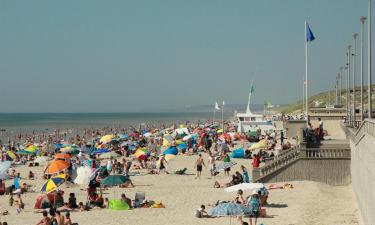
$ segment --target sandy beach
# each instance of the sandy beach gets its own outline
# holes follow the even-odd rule
[[[168,168],[170,172],[180,168],[188,168],[187,175],[149,175],[131,176],[136,188],[117,188],[104,191],[106,197],[111,198],[115,197],[119,198],[122,192],[133,199],[136,192],[145,192],[148,199],[162,202],[167,207],[162,209],[150,208],[143,208],[124,211],[116,211],[108,209],[97,209],[86,212],[72,212],[71,216],[73,221],[83,225],[95,225],[105,224],[109,225],[122,224],[152,224],[156,225],[169,224],[231,224],[239,224],[234,218],[215,218],[199,219],[194,217],[194,212],[201,204],[205,204],[208,211],[211,207],[207,206],[219,200],[233,200],[236,193],[227,193],[221,188],[212,188],[215,180],[224,183],[230,180],[221,173],[214,180],[209,174],[209,170],[204,168],[201,179],[195,179],[193,166],[197,156],[179,156],[170,162]],[[262,223],[266,225],[313,224],[341,225],[346,224],[361,224],[359,219],[356,201],[350,186],[335,187],[319,183],[304,181],[291,182],[295,188],[291,189],[271,190],[268,202],[270,206],[266,207],[267,217],[259,219],[258,224]],[[25,210],[18,215],[14,206],[10,207],[8,203],[9,196],[0,196],[0,211],[8,210],[9,214],[5,216],[0,216],[0,221],[6,221],[12,225],[33,225],[42,217],[41,213],[35,213],[33,208],[36,196],[40,194],[39,189],[43,182],[41,179],[43,167],[16,166],[16,170],[21,173],[21,177],[25,177],[31,168],[36,174],[37,179],[32,181],[24,179],[20,180],[36,187],[37,193],[27,193],[22,196],[25,203]],[[68,186],[64,183],[61,187],[65,192],[65,201],[70,192],[75,192],[78,201],[86,201],[86,192],[78,185]],[[244,165],[250,170],[250,160],[242,159],[233,159],[238,163],[231,171],[239,170],[239,165]],[[13,180],[7,180],[6,185],[10,184]],[[207,163],[207,155],[203,155]],[[245,191],[245,196],[251,194]]]

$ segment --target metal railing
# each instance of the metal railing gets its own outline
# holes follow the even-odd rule
[[[355,145],[359,145],[358,144],[366,134],[371,135],[369,136],[375,137],[375,119],[365,119],[358,127],[358,129],[354,130],[347,127],[346,128],[346,132],[349,137],[353,141]]]
[[[322,148],[318,149],[314,148],[313,149],[305,148],[295,148],[287,150],[276,157],[272,160],[266,163],[262,166],[258,168],[253,168],[253,178],[254,182],[258,181],[258,180],[279,170],[290,165],[296,161],[300,159],[350,159],[350,145],[338,145],[336,146],[331,146],[327,148]]]

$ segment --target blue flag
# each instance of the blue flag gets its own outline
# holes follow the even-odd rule
[[[306,22],[306,41],[309,42],[313,41],[315,38],[308,24]]]

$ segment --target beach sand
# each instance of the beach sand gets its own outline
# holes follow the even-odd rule
[[[167,207],[162,209],[150,208],[146,209],[142,208],[128,211],[115,211],[107,209],[92,210],[88,212],[72,212],[71,217],[73,221],[83,225],[91,225],[144,224],[162,225],[169,224],[213,224],[217,225],[224,224],[240,224],[233,218],[217,218],[199,219],[194,217],[195,210],[202,204],[206,204],[207,211],[212,207],[207,206],[219,200],[233,200],[236,193],[228,193],[221,189],[212,188],[215,180],[221,183],[229,182],[229,178],[220,173],[215,179],[210,177],[208,169],[204,169],[201,179],[195,179],[193,166],[197,156],[179,156],[170,162],[168,168],[171,172],[177,169],[187,167],[189,175],[144,175],[131,177],[136,188],[117,188],[104,191],[105,195],[110,198],[115,197],[119,198],[122,192],[133,199],[136,192],[145,192],[148,200],[160,201]],[[269,200],[271,207],[266,207],[268,218],[260,218],[258,224],[262,223],[266,225],[313,224],[341,225],[348,224],[361,224],[359,217],[359,212],[353,192],[350,186],[334,187],[319,183],[307,181],[292,182],[294,189],[271,190]],[[35,193],[26,193],[23,197],[26,209],[17,215],[14,206],[10,207],[8,203],[9,196],[0,196],[0,211],[8,210],[10,215],[0,217],[0,221],[6,221],[11,225],[34,225],[42,217],[41,213],[35,213],[33,208],[36,196],[41,192]],[[39,189],[43,182],[41,176],[43,167],[35,167],[17,166],[16,170],[21,172],[21,177],[26,177],[30,169],[36,172],[37,180],[33,181],[22,179],[21,182],[31,183]],[[65,184],[60,187],[65,191],[65,202],[70,192],[76,193],[78,201],[85,201],[87,193],[78,186],[68,188]],[[231,171],[239,170],[239,165],[244,165],[250,170],[251,160],[240,159],[236,160],[237,164]],[[251,193],[245,191],[246,196]],[[204,155],[206,162],[208,157]],[[12,180],[5,183],[10,184]]]

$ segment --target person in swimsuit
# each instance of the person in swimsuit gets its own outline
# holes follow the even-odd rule
[[[206,166],[203,159],[201,154],[199,154],[199,156],[195,164],[195,167],[197,170],[196,178],[200,178],[203,166],[205,166],[206,168]]]
[[[160,163],[159,168],[159,174],[161,174],[162,170],[165,174],[166,173],[165,166],[165,164],[168,164],[165,158],[165,155],[162,155],[159,162]]]
[[[43,218],[35,225],[51,225],[51,220],[48,216],[48,215],[47,211],[43,211]]]

